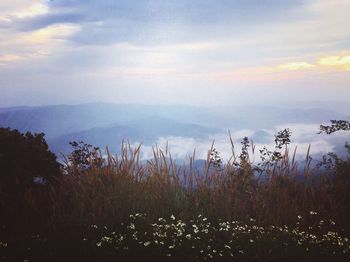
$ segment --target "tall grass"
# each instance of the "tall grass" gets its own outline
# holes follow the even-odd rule
[[[61,179],[59,187],[52,193],[53,213],[51,220],[54,225],[79,225],[99,223],[107,225],[116,225],[128,218],[130,213],[145,213],[154,218],[176,214],[179,218],[190,219],[201,213],[211,219],[246,220],[253,218],[261,225],[287,225],[296,224],[298,216],[306,216],[311,211],[316,211],[321,217],[334,219],[341,228],[349,230],[349,203],[346,198],[350,192],[350,176],[344,176],[342,181],[338,181],[336,176],[323,173],[319,170],[311,168],[310,146],[307,152],[303,169],[298,168],[299,164],[296,160],[296,147],[291,153],[287,145],[278,160],[257,165],[250,160],[256,147],[251,142],[249,153],[246,147],[239,156],[235,154],[232,139],[232,157],[224,164],[217,163],[217,159],[213,158],[214,145],[208,150],[207,161],[202,171],[195,168],[195,152],[184,164],[179,164],[174,161],[168,149],[153,148],[153,158],[145,163],[141,162],[141,145],[133,149],[129,143],[121,143],[121,154],[113,155],[106,149],[107,155],[102,165],[95,166],[92,158],[89,169],[80,169],[77,163],[67,162],[67,174]]]
[[[347,261],[350,253],[349,239],[350,229],[350,159],[342,160],[334,156],[335,166],[324,170],[311,167],[310,146],[302,163],[296,160],[297,147],[291,150],[287,144],[277,144],[276,151],[270,152],[266,148],[259,151],[263,160],[257,163],[253,161],[257,149],[251,141],[244,139],[239,154],[235,153],[234,143],[231,138],[232,154],[225,164],[212,144],[208,152],[205,164],[200,170],[196,166],[196,156],[195,152],[183,163],[175,162],[167,147],[163,150],[157,147],[153,147],[153,157],[145,162],[141,160],[142,146],[133,147],[128,143],[122,142],[120,154],[112,155],[106,147],[106,158],[99,152],[94,151],[83,165],[69,155],[66,159],[62,174],[54,184],[37,184],[24,190],[13,202],[0,199],[0,257],[5,261],[114,261],[118,259],[128,261],[152,260],[171,261],[201,261],[208,258],[217,261],[322,261]]]

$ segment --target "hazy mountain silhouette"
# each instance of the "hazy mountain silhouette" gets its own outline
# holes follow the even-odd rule
[[[256,105],[221,107],[212,108],[177,105],[132,105],[101,103],[90,103],[78,105],[62,105],[35,107],[0,108],[0,126],[15,128],[22,132],[28,131],[35,132],[44,132],[51,149],[55,152],[67,152],[69,148],[68,142],[72,140],[80,140],[103,147],[108,145],[112,148],[117,148],[122,139],[128,139],[146,144],[153,144],[160,137],[178,136],[182,137],[205,138],[216,133],[246,129],[254,130],[255,134],[251,137],[257,142],[263,142],[272,136],[263,129],[270,129],[275,125],[287,123],[326,123],[331,119],[347,119],[346,115],[329,110],[316,108],[286,108],[274,106]]]
[[[133,143],[141,143],[149,145],[155,142],[159,137],[174,136],[187,137],[204,138],[211,134],[219,133],[222,130],[204,127],[196,124],[190,124],[182,123],[172,120],[155,117],[149,117],[143,119],[134,121],[123,125],[115,125],[108,127],[98,127],[78,132],[66,134],[49,140],[52,149],[56,152],[68,152],[70,148],[68,142],[73,141],[81,140],[103,148],[108,145],[111,151],[118,149],[121,141],[126,139]]]

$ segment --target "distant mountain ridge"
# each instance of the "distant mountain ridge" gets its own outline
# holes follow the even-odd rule
[[[115,148],[118,148],[121,141],[126,139],[134,143],[136,142],[148,145],[152,144],[159,138],[169,136],[191,137],[202,138],[219,132],[222,130],[211,128],[209,128],[194,124],[188,124],[182,123],[172,120],[155,117],[152,117],[134,121],[128,124],[120,125],[115,125],[108,127],[97,127],[82,131],[66,134],[50,140],[52,146],[52,150],[56,152],[69,152],[69,141],[76,141],[80,140],[85,141],[102,148],[108,145],[111,151],[113,152]]]
[[[35,132],[44,132],[50,147],[55,153],[69,151],[69,140],[80,140],[103,147],[107,145],[115,149],[122,139],[128,139],[149,145],[154,143],[161,137],[177,136],[182,137],[204,138],[209,137],[217,133],[224,133],[229,129],[233,131],[244,129],[256,130],[255,138],[260,141],[270,136],[262,130],[270,128],[275,125],[285,123],[326,123],[331,119],[347,119],[346,115],[329,110],[313,108],[305,109],[282,108],[274,106],[236,106],[211,108],[175,105],[137,105],[101,103],[90,103],[77,105],[59,105],[36,107],[17,107],[0,109],[0,126],[14,128],[24,132],[28,131]]]

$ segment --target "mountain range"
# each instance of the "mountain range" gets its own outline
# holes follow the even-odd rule
[[[123,139],[127,139],[133,142],[143,143],[145,145],[152,145],[161,137],[208,138],[220,133],[245,129],[256,130],[252,136],[256,142],[264,142],[269,135],[265,130],[279,124],[290,123],[327,123],[331,119],[348,119],[346,115],[328,109],[316,108],[286,108],[266,105],[219,107],[215,108],[175,105],[138,105],[99,103],[90,103],[77,105],[61,105],[34,107],[16,107],[0,109],[0,126],[13,128],[24,132],[28,131],[38,133],[43,132],[51,150],[57,153],[68,153],[70,149],[69,142],[81,140],[95,146],[117,148]]]

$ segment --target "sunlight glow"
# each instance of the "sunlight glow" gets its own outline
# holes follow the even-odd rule
[[[346,56],[332,56],[326,57],[319,59],[318,64],[326,66],[334,66],[344,70],[350,70],[350,55]]]
[[[294,63],[289,63],[283,64],[278,66],[278,68],[288,70],[300,70],[309,69],[314,67],[315,66],[311,64],[306,62],[292,62]]]
[[[45,14],[49,12],[48,6],[42,3],[38,3],[31,5],[29,8],[23,9],[12,14],[10,15],[16,17],[21,19],[31,17]]]
[[[62,24],[58,24],[56,25],[50,26],[33,32],[26,36],[25,39],[27,42],[34,43],[45,43],[51,41],[49,40],[58,39],[62,39],[74,33],[79,30],[79,26],[74,25]]]

